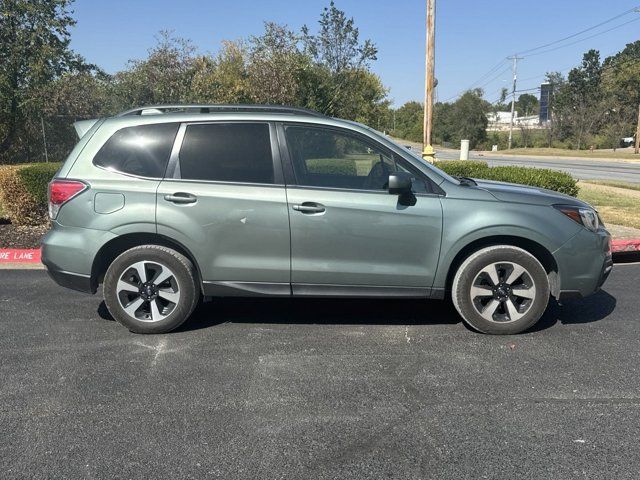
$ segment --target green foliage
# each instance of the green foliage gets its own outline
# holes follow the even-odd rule
[[[355,160],[350,160],[330,158],[324,159],[310,159],[306,161],[306,164],[308,172],[314,174],[327,174],[336,175],[357,176],[357,168]]]
[[[176,37],[170,32],[161,32],[145,58],[129,61],[125,69],[110,76],[84,64],[69,49],[68,27],[74,24],[68,8],[72,0],[0,0],[0,141],[4,147],[0,163],[23,163],[43,158],[44,148],[41,121],[43,116],[48,152],[55,158],[63,158],[77,140],[71,124],[76,120],[110,115],[137,106],[166,103],[240,103],[285,104],[314,109],[331,116],[363,122],[385,130],[390,124],[390,113],[386,90],[379,77],[368,69],[376,58],[376,48],[370,40],[361,40],[353,18],[349,18],[332,3],[321,13],[316,32],[305,26],[300,32],[289,30],[286,26],[266,21],[263,34],[236,41],[224,41],[217,55],[199,54],[189,40]],[[21,75],[16,84],[13,80],[17,70]],[[37,27],[37,32],[29,31],[29,25]],[[50,38],[53,33],[58,33],[57,41]]]
[[[435,166],[454,176],[459,176],[527,185],[552,190],[572,196],[577,196],[579,189],[576,181],[569,174],[553,170],[514,166],[507,166],[489,167],[485,162],[465,161],[440,161]]]
[[[40,127],[40,114],[48,99],[47,88],[55,79],[69,71],[85,71],[91,68],[85,65],[83,60],[72,52],[69,47],[70,37],[69,30],[75,23],[70,14],[70,0],[3,0],[0,4],[0,162],[14,163],[18,161],[23,161],[36,153],[32,139]]]
[[[515,106],[519,116],[526,116],[537,115],[539,112],[539,101],[536,96],[531,94],[526,93],[520,95],[517,100]]]
[[[19,225],[35,225],[44,223],[47,219],[47,185],[60,167],[61,163],[49,163],[47,164],[36,164],[17,166],[8,166],[0,167],[0,202],[3,206],[3,215],[10,219],[12,223]]]
[[[27,165],[16,171],[28,194],[39,204],[47,204],[48,184],[63,164],[55,162],[56,163],[43,163]]]
[[[473,178],[483,178],[482,176],[489,167],[487,163],[482,161],[470,161],[448,160],[437,161],[436,166],[452,176],[461,176]]]
[[[423,104],[415,101],[411,101],[406,103],[395,111],[395,128],[393,131],[393,135],[399,138],[417,142],[423,142]]]

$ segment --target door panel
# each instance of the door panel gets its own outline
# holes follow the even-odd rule
[[[198,261],[204,281],[290,282],[290,241],[285,188],[281,186],[240,185],[193,182],[174,180],[163,180],[158,188],[157,203],[157,232],[176,240],[188,248]],[[194,203],[171,202],[164,197],[177,194],[188,194],[197,198]]]
[[[432,287],[440,249],[442,225],[442,212],[440,200],[437,196],[416,196],[416,204],[412,206],[400,205],[398,196],[382,192],[359,192],[309,188],[291,187],[287,189],[291,229],[292,283],[385,286]],[[303,204],[324,206],[324,212],[303,212],[293,208]]]
[[[264,122],[220,122],[184,124],[178,133],[169,164],[169,177],[160,183],[157,194],[157,232],[181,242],[197,259],[204,282],[216,282],[216,287],[228,291],[238,287],[250,290],[259,288],[246,283],[284,284],[284,291],[290,292],[290,234],[285,187],[282,183],[282,175],[274,127]]]

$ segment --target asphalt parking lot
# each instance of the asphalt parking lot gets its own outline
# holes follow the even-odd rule
[[[0,271],[0,478],[222,478],[226,479],[327,478],[637,478],[640,467],[640,328],[640,264],[617,265],[604,290],[586,300],[551,305],[538,328],[529,333],[511,337],[480,336],[464,327],[449,304],[442,302],[332,300],[222,300],[200,307],[195,319],[171,335],[135,336],[110,319],[99,297],[70,292],[54,285],[42,271]]]

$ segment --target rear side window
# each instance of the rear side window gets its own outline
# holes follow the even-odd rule
[[[233,123],[225,124],[208,124],[189,125],[186,129],[185,135],[179,157],[180,167],[180,177],[184,179],[208,181],[219,181],[253,183],[274,183],[274,174],[269,125],[260,123]]]
[[[179,125],[175,123],[169,124],[157,124],[123,128],[114,133],[110,139],[104,144],[93,160],[95,165],[120,172],[140,176],[158,178],[163,177]]]

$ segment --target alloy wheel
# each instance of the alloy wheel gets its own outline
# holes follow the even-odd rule
[[[476,276],[471,287],[470,294],[472,303],[477,312],[486,320],[494,322],[505,323],[516,321],[523,317],[531,307],[536,297],[536,288],[531,275],[524,266],[511,262],[498,262],[487,265]]]
[[[147,322],[155,322],[162,321],[172,313],[180,301],[180,294],[179,285],[173,272],[167,267],[157,262],[143,261],[133,264],[125,269],[118,281],[116,289],[118,300],[121,306],[128,315],[137,320]]]

